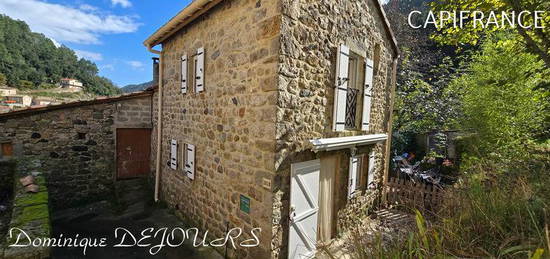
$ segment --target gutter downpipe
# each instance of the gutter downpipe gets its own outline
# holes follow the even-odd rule
[[[386,141],[386,157],[384,174],[383,181],[383,187],[387,186],[388,181],[391,157],[391,148],[393,128],[393,115],[395,100],[396,85],[397,75],[397,67],[399,58],[398,54],[393,61],[393,68],[391,82],[392,88],[390,104],[391,110],[390,108],[388,127],[387,129],[388,133],[387,132],[388,137]],[[383,191],[382,199],[385,203],[386,198]]]
[[[161,159],[162,125],[162,100],[163,94],[162,90],[163,82],[163,51],[159,51],[155,50],[149,45],[147,45],[148,51],[154,54],[159,55],[159,65],[158,88],[158,104],[157,127],[157,145],[156,156],[155,177],[155,181],[154,198],[155,202],[159,202],[160,173],[160,169],[161,165],[160,161]]]

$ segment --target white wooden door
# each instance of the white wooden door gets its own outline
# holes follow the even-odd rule
[[[290,209],[289,251],[288,259],[295,259],[312,258],[315,256],[317,236],[318,217],[319,203],[318,205],[319,195],[319,191],[320,159],[311,161],[293,164],[291,166],[291,172]]]

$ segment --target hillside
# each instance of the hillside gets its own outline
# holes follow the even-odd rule
[[[97,95],[113,95],[121,92],[109,79],[99,76],[96,64],[88,60],[78,58],[74,51],[64,46],[56,47],[52,41],[43,35],[38,33],[33,33],[25,22],[12,19],[4,15],[0,15],[0,74],[4,74],[8,85],[23,90],[47,88],[52,88],[55,83],[59,82],[60,78],[68,77],[77,79],[83,83],[86,92]]]
[[[121,88],[122,92],[127,93],[128,93],[145,90],[153,85],[153,81],[149,81],[141,84],[135,84],[127,85]]]

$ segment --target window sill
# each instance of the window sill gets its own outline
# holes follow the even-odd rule
[[[310,140],[310,142],[313,146],[311,150],[315,152],[324,151],[329,151],[350,148],[358,146],[373,144],[386,141],[388,136],[385,134],[370,134],[368,135],[364,135],[344,137],[327,138]]]

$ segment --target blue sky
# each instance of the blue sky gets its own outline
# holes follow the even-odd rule
[[[76,51],[79,56],[86,58],[95,62],[100,70],[100,75],[107,77],[120,87],[128,84],[141,83],[151,80],[151,58],[153,54],[148,52],[142,43],[151,34],[192,1],[188,0],[0,0],[0,12],[16,19],[25,21],[33,31],[42,33],[59,44],[63,44]]]
[[[191,0],[0,0],[0,12],[16,19],[25,21],[33,31],[42,33],[59,44],[63,44],[74,50],[78,56],[88,59],[96,63],[102,76],[109,78],[118,86],[122,86],[150,81],[152,77],[151,66],[152,53],[148,52],[142,43],[151,34],[191,2]]]

